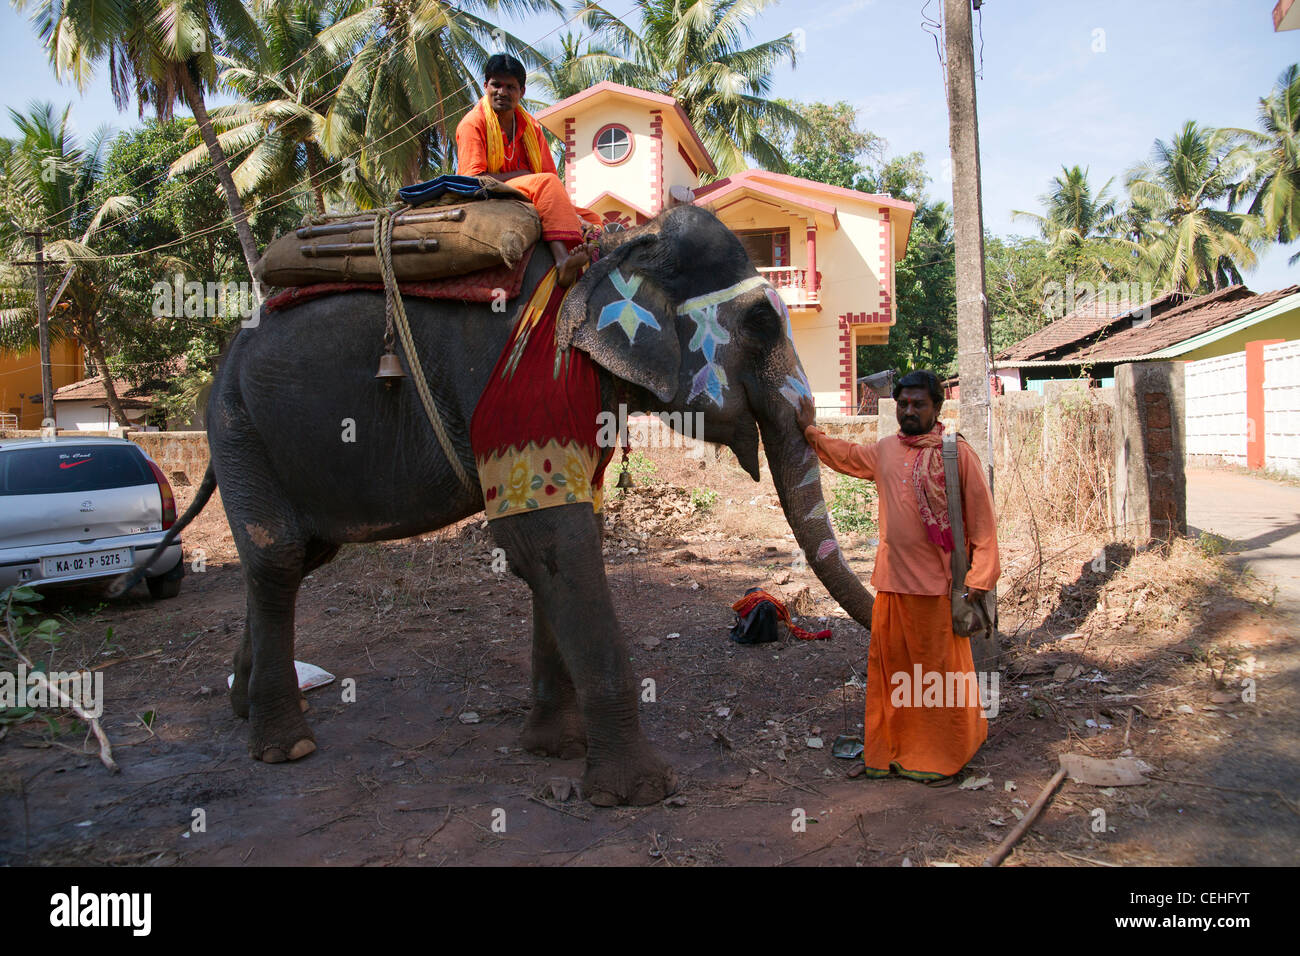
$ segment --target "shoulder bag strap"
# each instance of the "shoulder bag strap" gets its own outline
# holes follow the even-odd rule
[[[968,569],[968,558],[964,534],[964,527],[961,502],[961,488],[958,464],[957,434],[948,431],[942,435],[942,454],[945,472],[945,489],[949,517],[954,544],[951,562],[952,568],[953,588],[963,588]]]

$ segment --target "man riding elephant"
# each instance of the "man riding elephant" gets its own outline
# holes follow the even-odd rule
[[[601,219],[593,212],[573,205],[560,179],[540,124],[520,105],[526,86],[526,72],[519,60],[504,54],[490,56],[484,68],[485,95],[457,125],[457,174],[470,176],[489,175],[521,191],[537,209],[542,223],[542,237],[550,246],[558,269],[557,280],[561,288],[571,285],[590,260],[584,245],[583,219],[598,227]]]

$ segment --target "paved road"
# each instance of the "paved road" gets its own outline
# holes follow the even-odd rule
[[[1233,560],[1254,570],[1261,578],[1278,584],[1278,606],[1300,615],[1300,487],[1231,472],[1188,468],[1187,473],[1187,519],[1191,533],[1210,531],[1232,540]]]

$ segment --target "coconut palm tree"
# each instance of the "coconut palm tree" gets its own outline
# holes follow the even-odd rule
[[[105,332],[100,319],[101,307],[113,286],[106,264],[96,256],[89,243],[100,227],[125,214],[136,205],[130,196],[112,196],[95,205],[95,188],[100,178],[110,130],[103,126],[80,147],[71,129],[69,105],[60,114],[51,103],[33,103],[25,113],[10,109],[10,117],[20,136],[0,142],[0,181],[4,189],[0,217],[0,245],[15,259],[25,252],[26,232],[40,227],[46,234],[45,252],[50,264],[49,279],[63,278],[49,304],[50,330],[54,338],[75,337],[89,357],[96,373],[103,376],[110,411],[119,424],[128,424],[106,363]],[[38,327],[36,299],[29,277],[6,265],[0,273],[0,347],[24,349],[34,346]]]
[[[637,25],[630,24],[595,2],[580,6],[584,23],[596,39],[618,54],[619,62],[607,65],[601,78],[673,96],[683,108],[711,154],[721,177],[746,169],[748,156],[765,169],[784,171],[786,160],[763,132],[773,126],[800,130],[806,125],[795,109],[768,98],[773,71],[782,63],[796,64],[797,54],[793,33],[748,47],[752,20],[774,0],[636,0]]]
[[[1253,163],[1250,152],[1240,139],[1239,131],[1213,129],[1188,121],[1169,142],[1156,140],[1150,161],[1136,166],[1126,176],[1131,201],[1149,236],[1141,251],[1158,285],[1177,291],[1209,291],[1242,281],[1240,270],[1253,268],[1257,262],[1256,249],[1266,241],[1258,216],[1216,207],[1216,203],[1229,200],[1240,192],[1240,185]]]
[[[63,0],[10,0],[19,12],[32,8],[32,19],[58,79],[71,78],[84,92],[101,60],[108,63],[111,90],[119,110],[135,97],[141,117],[149,106],[162,118],[170,117],[178,101],[191,108],[218,180],[224,192],[250,275],[259,256],[246,212],[205,104],[205,92],[217,88],[216,59],[219,53],[265,51],[265,45],[251,10],[240,0],[100,0],[94,3],[68,3]]]
[[[1076,273],[1084,264],[1090,247],[1095,247],[1098,240],[1111,238],[1124,229],[1116,202],[1109,194],[1113,179],[1107,181],[1095,194],[1088,178],[1089,169],[1077,166],[1062,168],[1062,174],[1053,178],[1048,191],[1038,197],[1046,214],[1017,210],[1012,211],[1013,219],[1028,221],[1038,225],[1043,239],[1050,243],[1051,254]]]
[[[1288,243],[1300,238],[1300,66],[1293,64],[1281,73],[1270,96],[1260,100],[1258,122],[1262,132],[1239,130],[1244,139],[1257,149],[1257,164],[1246,190],[1255,193],[1248,212],[1262,217],[1265,234],[1278,243]],[[1300,252],[1288,259],[1291,266],[1300,261]]]
[[[493,52],[509,52],[528,64],[537,65],[542,58],[532,47],[483,18],[482,14],[500,12],[517,15],[559,10],[557,0],[462,0],[456,4],[440,0],[351,0],[341,17],[317,36],[319,45],[332,62],[349,65],[326,116],[319,140],[327,154],[356,159],[361,172],[381,184],[385,192],[452,167],[455,125],[481,96],[481,67]]]
[[[218,57],[222,84],[240,97],[239,102],[209,111],[224,151],[244,156],[233,172],[233,180],[241,196],[291,193],[301,182],[308,184],[317,213],[324,214],[326,187],[345,193],[360,206],[373,206],[379,197],[360,176],[349,174],[349,167],[324,151],[320,138],[348,66],[328,58],[318,41],[318,34],[347,14],[348,4],[327,0],[292,0],[264,4],[256,11],[266,50],[232,51],[230,55]],[[193,171],[209,158],[202,143],[172,163],[172,175]]]

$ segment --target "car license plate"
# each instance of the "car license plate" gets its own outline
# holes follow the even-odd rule
[[[42,559],[42,576],[48,578],[105,570],[124,569],[132,566],[131,549],[124,548],[107,551],[87,553],[89,554],[49,557]]]

